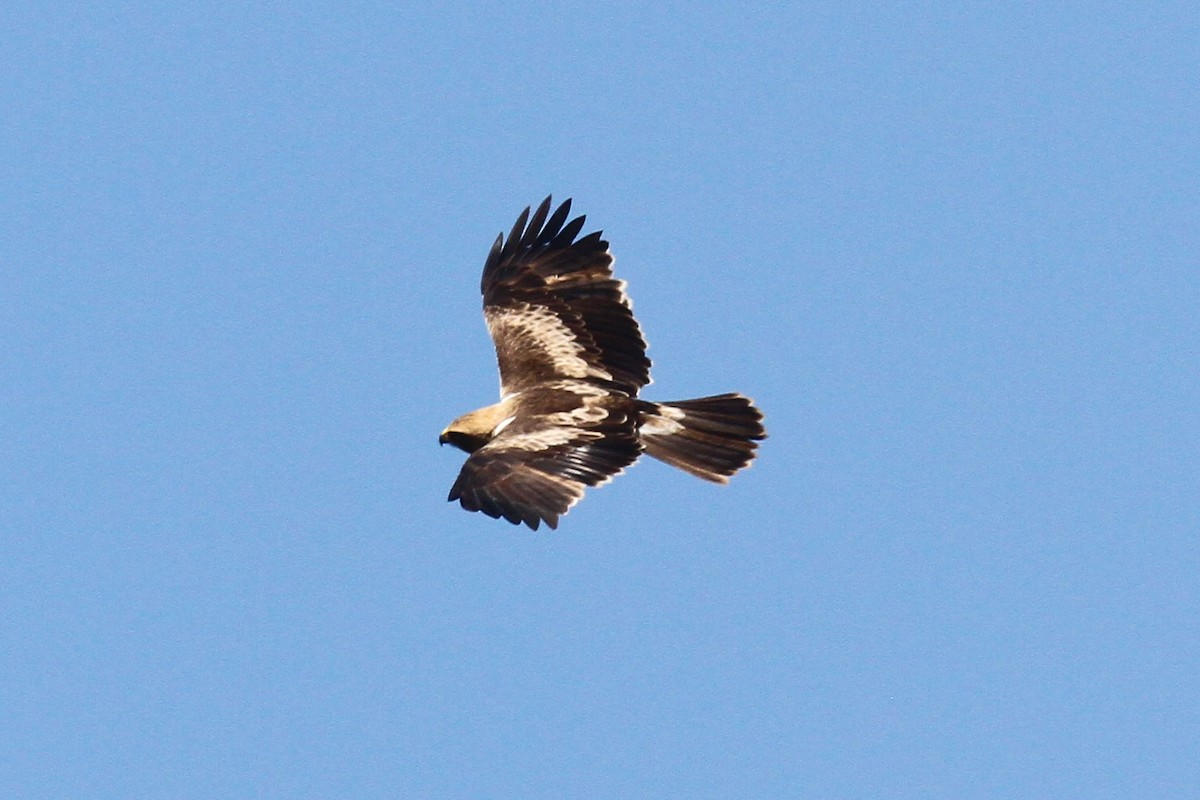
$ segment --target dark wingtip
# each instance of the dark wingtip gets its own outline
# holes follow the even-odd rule
[[[523,233],[531,211],[531,207],[527,206],[518,217],[511,230],[507,240],[507,245],[509,249],[521,241]]]
[[[522,247],[529,247],[535,244],[538,239],[544,223],[549,212],[551,201],[551,197],[547,196],[544,201],[540,204],[529,221],[520,243]]]

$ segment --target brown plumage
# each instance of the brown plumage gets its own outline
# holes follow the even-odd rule
[[[638,391],[650,381],[646,346],[622,283],[611,275],[612,256],[599,230],[576,240],[585,222],[583,215],[569,222],[570,199],[549,216],[551,200],[548,196],[531,217],[529,207],[520,215],[507,239],[499,235],[485,262],[481,284],[485,319],[497,349],[502,401],[453,420],[438,439],[470,454],[448,496],[466,509],[537,529],[541,521],[555,529],[559,517],[581,498],[586,487],[604,484],[644,453],[707,480],[722,483],[754,458],[757,441],[766,437],[761,414],[749,399],[735,393],[662,404],[637,399]]]

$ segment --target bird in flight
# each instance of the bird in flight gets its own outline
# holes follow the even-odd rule
[[[577,239],[586,217],[568,220],[571,203],[569,198],[550,215],[550,196],[531,215],[528,207],[520,214],[507,239],[499,235],[486,258],[481,281],[484,317],[496,349],[500,376],[500,402],[455,418],[438,439],[470,454],[447,498],[460,501],[463,508],[536,530],[542,521],[553,529],[589,486],[607,483],[644,453],[708,481],[722,483],[753,460],[758,441],[766,437],[761,413],[747,396],[731,393],[673,402],[652,402],[637,398],[640,389],[651,382],[646,347],[623,283],[612,276],[613,257],[599,230]]]

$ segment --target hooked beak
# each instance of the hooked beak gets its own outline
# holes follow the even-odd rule
[[[450,441],[447,431],[443,431],[440,435],[438,440],[440,446],[443,446]]]

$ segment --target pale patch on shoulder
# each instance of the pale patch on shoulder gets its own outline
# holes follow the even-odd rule
[[[586,352],[572,332],[554,312],[547,307],[522,303],[511,307],[485,308],[485,318],[490,334],[500,348],[502,342],[513,341],[519,343],[520,347],[538,350],[549,359],[557,373],[570,378],[586,378],[591,377],[612,380],[612,374],[591,363],[584,357]]]
[[[604,401],[611,396],[611,392],[588,382],[568,379],[549,382],[543,385],[545,389],[567,392],[576,396],[579,404],[573,408],[546,413],[537,413],[538,421],[551,426],[586,427],[601,422],[610,416],[610,410],[604,406]]]
[[[569,444],[579,445],[603,438],[601,433],[573,427],[563,427],[555,426],[516,435],[511,435],[490,445],[495,449],[508,449],[530,451],[538,451]]]
[[[559,426],[585,426],[601,422],[609,416],[609,411],[601,406],[586,404],[571,410],[547,414],[543,418],[548,424]]]
[[[613,393],[609,390],[585,381],[573,380],[557,380],[547,382],[541,386],[547,389],[566,391],[574,394],[582,398],[594,398],[607,397]]]

